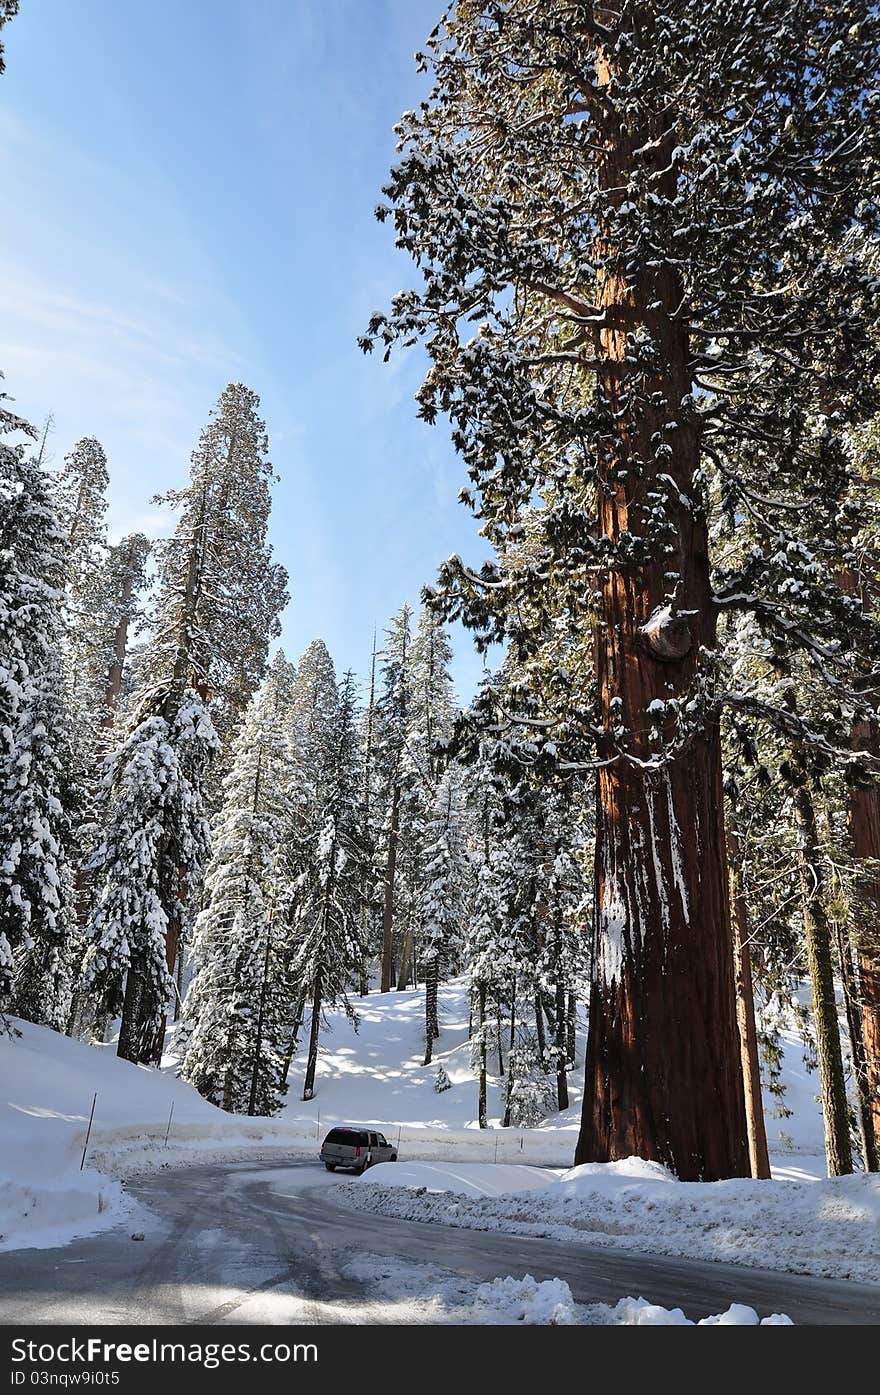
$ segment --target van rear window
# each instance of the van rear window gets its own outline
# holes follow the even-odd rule
[[[335,1128],[330,1131],[325,1139],[325,1143],[354,1146],[367,1146],[367,1133],[351,1129]]]

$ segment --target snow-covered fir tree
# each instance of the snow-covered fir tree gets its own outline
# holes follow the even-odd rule
[[[180,512],[174,536],[156,547],[160,583],[147,666],[151,683],[167,681],[183,662],[188,682],[209,704],[221,740],[234,727],[265,672],[269,643],[280,633],[278,616],[287,599],[285,568],[274,562],[266,538],[271,505],[272,466],[267,457],[265,424],[259,415],[259,396],[244,384],[230,384],[224,389],[192,455],[190,485],[167,493],[160,501]],[[181,656],[182,635],[186,636],[185,655]]]
[[[421,908],[421,959],[425,980],[425,1065],[431,1064],[434,1042],[440,1035],[438,1012],[438,990],[441,981],[459,966],[466,921],[470,884],[463,771],[454,763],[450,763],[436,785],[424,832]]]
[[[69,855],[75,811],[70,726],[61,656],[61,608],[63,592],[63,538],[52,502],[48,478],[21,442],[12,445],[0,438],[0,795],[0,1007],[12,1008],[21,1016],[62,1030],[66,1022],[72,984],[74,915]],[[0,398],[0,437],[33,436],[32,427],[9,412],[5,396]]]
[[[309,838],[311,853],[305,883],[296,905],[291,972],[299,990],[310,1005],[310,1024],[302,1099],[310,1100],[314,1093],[323,1010],[341,1005],[352,1019],[357,1020],[347,994],[364,957],[360,933],[360,903],[362,871],[361,775],[355,680],[349,672],[340,683],[338,709],[327,736],[326,763],[320,773],[322,802]]]
[[[206,707],[197,693],[187,689],[162,712],[144,716],[107,761],[105,779],[107,811],[102,837],[91,864],[99,896],[92,916],[82,976],[82,988],[91,998],[100,1023],[122,1015],[117,1054],[131,1061],[148,1062],[158,1059],[164,1034],[165,1015],[174,990],[172,977],[178,942],[202,879],[210,847],[207,815],[203,797],[206,770],[220,746]]]
[[[285,1085],[282,1069],[289,1025],[288,1003],[294,988],[285,971],[284,925],[289,889],[285,883],[282,847],[290,832],[292,813],[289,720],[293,671],[279,650],[243,721],[223,788],[223,803],[214,826],[212,857],[205,876],[205,904],[196,921],[192,956],[195,972],[186,997],[178,1037],[186,1044],[180,1072],[206,1097],[230,1112],[271,1115],[281,1106]]]

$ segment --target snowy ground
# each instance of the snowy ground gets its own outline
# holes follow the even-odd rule
[[[547,1175],[540,1169],[566,1170],[572,1161],[580,1107],[581,1067],[571,1074],[572,1108],[530,1131],[498,1128],[502,1080],[490,1082],[491,1128],[480,1131],[475,1121],[476,1085],[467,1055],[468,1008],[464,982],[445,984],[440,997],[441,1036],[432,1067],[422,1066],[423,991],[370,995],[355,1001],[361,1022],[357,1033],[343,1014],[331,1014],[322,1043],[315,1100],[302,1103],[303,1054],[293,1063],[287,1107],[275,1121],[224,1115],[176,1077],[173,1038],[162,1072],[119,1061],[112,1046],[94,1048],[22,1022],[17,1039],[0,1034],[0,1248],[52,1245],[114,1224],[130,1206],[116,1176],[169,1163],[279,1154],[313,1154],[327,1128],[337,1121],[375,1122],[400,1148],[397,1180],[404,1182],[411,1159],[453,1163],[462,1178],[469,1163],[504,1164],[477,1184],[479,1194],[515,1191],[522,1184],[537,1188]],[[774,1120],[774,1100],[767,1099],[767,1123],[776,1176],[799,1179],[823,1175],[821,1119],[816,1099],[817,1077],[804,1070],[799,1040],[788,1033],[784,1071],[792,1117]],[[85,1170],[79,1167],[93,1095],[98,1096]],[[441,1062],[453,1086],[438,1095],[433,1080]],[[821,1200],[826,1212],[840,1206],[833,1188]],[[734,1244],[715,1234],[713,1242],[729,1257]],[[663,1226],[656,1218],[649,1229],[658,1250]],[[628,1229],[621,1221],[620,1243],[627,1244]],[[844,1186],[844,1211],[854,1204]]]

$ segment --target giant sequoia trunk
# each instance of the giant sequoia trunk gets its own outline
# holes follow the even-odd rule
[[[858,972],[867,1095],[870,1101],[874,1150],[880,1145],[880,784],[876,780],[853,789],[850,798],[849,822],[854,854],[861,866],[861,877],[854,914],[854,936],[858,958]],[[876,754],[880,749],[880,732],[861,724],[853,732],[853,744],[856,749],[867,749]]]
[[[598,533],[612,538],[645,536],[649,492],[660,489],[672,528],[665,557],[658,539],[647,545],[654,560],[606,572],[601,581],[595,660],[600,722],[606,734],[597,790],[594,944],[584,1105],[575,1161],[605,1161],[636,1155],[666,1163],[681,1179],[706,1180],[750,1174],[734,988],[718,724],[712,717],[662,770],[646,770],[648,707],[689,691],[701,648],[716,648],[705,517],[690,505],[700,461],[698,431],[685,406],[692,393],[687,325],[681,317],[683,290],[672,259],[627,275],[615,269],[612,235],[601,230],[597,250],[604,267],[597,294],[605,318],[597,339],[599,401],[609,414],[607,444],[602,461],[604,482],[597,492]],[[630,129],[609,107],[602,122],[604,148],[598,173],[609,204],[621,203],[638,161],[654,160],[656,170],[669,166],[675,131]],[[627,337],[642,330],[657,345],[657,373],[639,386],[640,403],[635,404]],[[675,614],[665,608],[671,567],[679,573]],[[628,752],[620,757],[614,727],[629,729]],[[610,67],[601,53],[597,69],[600,85],[611,81]],[[674,174],[668,174],[656,189],[674,198]],[[656,461],[656,442],[669,448],[661,467]]]

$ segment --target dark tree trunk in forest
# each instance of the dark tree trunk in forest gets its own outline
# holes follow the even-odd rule
[[[169,918],[166,934],[165,950],[166,954],[166,965],[169,976],[173,977],[178,958],[180,946],[180,923],[176,916]],[[151,1062],[157,1066],[161,1065],[165,1037],[167,1025],[167,1011],[163,1011],[154,1038],[150,1055]],[[182,887],[184,879],[183,869],[178,870]]]
[[[825,1134],[826,1161],[829,1175],[842,1175],[853,1172],[848,1106],[834,982],[831,931],[824,898],[824,882],[821,864],[815,810],[805,774],[800,770],[801,780],[794,788],[794,807],[797,826],[807,958],[812,990]]]
[[[303,1101],[310,1101],[314,1096],[314,1089],[317,1063],[321,1008],[322,1004],[322,975],[320,967],[316,973],[312,1004],[309,1043],[306,1069],[302,1097]]]
[[[854,855],[861,865],[861,874],[854,914],[854,938],[857,954],[862,1033],[868,1096],[870,1100],[875,1148],[880,1147],[880,784],[875,780],[852,789],[850,794],[849,823]],[[853,731],[853,747],[880,755],[880,731],[863,723]]]
[[[295,1012],[293,1026],[290,1039],[283,1063],[283,1068],[281,1077],[283,1085],[287,1084],[292,1061],[295,1054],[304,1013],[305,1003],[304,999],[300,996]]]
[[[539,1056],[543,1068],[546,1069],[547,1058],[546,1053],[546,1036],[544,1024],[544,1011],[540,992],[536,992],[534,1002],[534,1011],[536,1027],[536,1034]]]
[[[176,991],[174,1005],[173,1019],[175,1023],[179,1021],[183,997],[185,960],[184,945],[180,941],[178,944],[175,974]]]
[[[575,1162],[608,1161],[634,1155],[664,1163],[685,1181],[749,1175],[749,1162],[735,999],[718,724],[712,716],[661,771],[651,772],[623,756],[599,771],[596,821],[594,946],[583,1111]],[[694,416],[681,407],[693,394],[687,325],[681,314],[683,290],[672,256],[626,277],[609,269],[600,278],[597,301],[606,319],[597,336],[598,400],[608,412],[609,434],[603,470],[608,484],[597,491],[599,536],[644,535],[647,495],[661,472],[675,483],[667,510],[677,534],[673,546],[638,568],[608,570],[602,578],[594,651],[600,722],[606,733],[599,755],[612,761],[617,753],[614,726],[629,730],[630,753],[639,761],[650,757],[647,707],[689,692],[701,651],[716,650],[716,618],[711,591],[705,514],[686,502],[695,496],[701,448]],[[675,175],[670,158],[674,135],[658,117],[655,129],[631,130],[611,113],[603,121],[604,145],[599,177],[610,204],[620,204],[636,168],[651,160],[656,172],[668,165],[665,188],[658,174],[657,192],[675,198]],[[627,336],[642,331],[657,345],[658,373],[643,385],[641,411],[632,406]],[[683,616],[666,613],[671,561],[680,575],[675,601]],[[600,229],[597,252],[608,267],[616,250]],[[607,56],[600,50],[597,67],[600,86],[611,80]],[[661,468],[654,454],[658,440],[669,448]]]
[[[252,1117],[256,1112],[256,1103],[261,1059],[266,1000],[268,989],[272,923],[270,919],[266,929],[266,938],[255,1044],[247,1113]]]
[[[731,895],[733,912],[734,951],[737,1015],[740,1040],[750,1163],[752,1176],[758,1179],[770,1179],[771,1173],[764,1116],[757,1037],[747,909],[742,883],[742,848],[739,831],[732,816],[729,833]]]
[[[119,1057],[135,1063],[141,1063],[143,1054],[143,1035],[141,1023],[142,1002],[144,997],[145,978],[143,967],[132,961],[127,973],[117,1051]]]
[[[846,926],[837,922],[835,927],[851,1053],[853,1075],[856,1087],[857,1103],[857,1114],[862,1153],[865,1171],[878,1172],[878,1154],[873,1121],[862,1031],[860,1004],[851,944]]]
[[[425,1005],[426,1009],[425,1028],[425,1041],[426,1045],[424,1062],[425,1066],[432,1063],[433,1042],[439,1037],[438,1008],[439,970],[436,957],[428,964],[425,981]]]
[[[576,1065],[577,1037],[577,1002],[576,995],[570,991],[567,997],[566,1014],[566,1038],[567,1058],[572,1067]]]
[[[401,941],[400,954],[396,987],[396,991],[405,991],[409,985],[410,963],[412,952],[412,927],[408,924],[404,929]]]
[[[383,942],[381,972],[381,992],[390,992],[392,985],[395,877],[398,835],[399,831],[400,787],[395,785],[392,798],[392,807],[386,867],[383,912]]]
[[[563,1111],[569,1108],[569,1097],[566,1066],[567,1050],[567,1032],[566,999],[564,984],[560,981],[556,989],[556,1009],[555,1032],[557,1099],[558,1110]]]
[[[479,1045],[478,1124],[481,1129],[485,1129],[487,1125],[487,1064],[486,1027],[486,1004],[487,996],[485,983],[481,982],[478,989],[478,1017]]]
[[[515,1070],[516,1066],[515,1053],[516,1027],[516,977],[514,976],[512,988],[508,1049],[507,1082],[505,1097],[505,1107],[502,1122],[502,1127],[510,1127],[512,1112],[512,1095],[515,1082]],[[499,1022],[499,1045],[500,1043],[500,1020]]]

